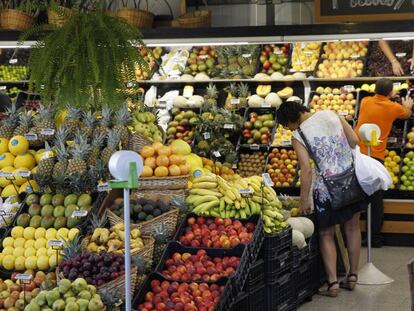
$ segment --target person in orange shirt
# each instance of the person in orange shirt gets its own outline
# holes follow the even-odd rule
[[[393,81],[384,78],[378,80],[376,84],[375,95],[370,97],[366,97],[362,99],[357,124],[355,131],[358,136],[360,126],[366,123],[372,123],[376,124],[380,127],[381,133],[379,139],[381,144],[371,147],[371,156],[383,163],[387,144],[387,140],[390,133],[393,122],[398,119],[407,119],[412,115],[413,100],[409,97],[403,99],[402,104],[391,101],[391,98],[395,96],[393,89]],[[381,247],[382,243],[381,228],[382,228],[384,212],[382,191],[378,191],[370,197],[372,216],[371,230],[372,234],[372,247]],[[363,144],[360,138],[359,145],[362,153],[368,154],[367,147]]]

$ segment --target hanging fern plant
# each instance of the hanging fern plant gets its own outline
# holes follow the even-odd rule
[[[57,105],[63,107],[69,104],[83,109],[94,108],[99,108],[103,105],[117,106],[123,98],[126,88],[126,81],[135,81],[135,65],[137,64],[143,68],[149,66],[140,55],[137,49],[144,46],[141,33],[137,28],[131,26],[122,20],[105,14],[99,10],[94,10],[87,12],[81,10],[76,13],[60,28],[48,33],[33,45],[29,61],[29,66],[31,73],[29,82],[31,90],[39,93],[44,101],[52,101]],[[30,30],[25,32],[19,40],[23,42],[36,33],[40,33],[44,30],[44,26],[36,26]]]

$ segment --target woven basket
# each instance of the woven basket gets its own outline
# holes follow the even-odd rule
[[[146,10],[135,9],[124,7],[117,11],[116,16],[125,20],[128,24],[141,28],[152,28],[154,20],[154,14],[150,13],[148,10],[148,0],[146,0]]]
[[[185,200],[188,195],[188,190],[186,189],[172,190],[165,189],[167,190],[143,190],[145,191],[137,190],[133,190],[131,194],[131,197],[135,199],[143,198],[147,198],[147,199],[152,197],[157,199],[161,199],[165,202],[170,202],[173,198],[177,198],[181,200],[181,201],[185,201]]]
[[[57,11],[48,9],[47,14],[48,12],[48,23],[53,26],[56,27],[61,27],[75,14],[72,10],[62,6],[58,6],[58,13]]]
[[[197,10],[193,12],[187,12],[179,16],[177,20],[178,22],[179,27],[184,28],[196,28],[211,27],[211,12],[208,8],[207,4],[205,0],[203,0],[206,9],[202,10]]]
[[[0,14],[1,16],[0,22],[0,26],[2,29],[22,31],[29,29],[31,27],[35,24],[35,19],[33,16],[18,10],[9,9],[5,10],[2,10]]]
[[[118,278],[102,285],[97,287],[97,292],[102,295],[105,291],[109,292],[122,291],[121,298],[123,301],[125,298],[125,278],[126,277],[122,276]],[[131,287],[130,289],[131,295],[133,298],[137,282],[138,274],[138,270],[136,266],[132,267],[131,268]]]
[[[110,10],[106,10],[105,13],[107,15],[113,17],[117,17],[117,12],[115,11]]]
[[[148,146],[153,144],[153,141],[142,135],[138,133],[131,133],[129,139],[129,150],[134,150],[132,151],[140,152],[144,146]],[[163,139],[162,143],[164,144],[166,140],[166,134],[162,127],[158,125],[158,128],[162,134],[162,139]]]
[[[184,176],[166,177],[140,177],[140,183],[139,190],[154,190],[167,189],[172,190],[183,189],[187,189],[189,175],[182,175]]]

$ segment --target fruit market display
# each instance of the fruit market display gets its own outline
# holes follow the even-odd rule
[[[320,52],[321,44],[320,42],[303,42],[301,43],[293,43],[293,46],[291,60],[291,72],[313,72],[318,62]]]
[[[400,166],[401,158],[394,150],[386,150],[385,153],[384,165],[392,177],[393,183],[390,188],[391,189],[395,189],[399,181]]]
[[[282,146],[286,147],[287,146],[291,146],[292,142],[291,142],[293,135],[292,131],[286,128],[285,128],[280,124],[279,124],[276,129],[273,141],[272,146],[280,147]]]
[[[313,235],[314,231],[314,226],[313,222],[309,219],[305,217],[291,217],[287,219],[287,221],[288,222],[292,229],[292,242],[293,246],[295,246],[299,249],[301,249],[307,246],[306,239],[308,239]]]
[[[232,165],[229,163],[222,163],[218,161],[214,161],[203,157],[201,157],[203,165],[202,169],[207,172],[214,173],[222,177],[223,179],[228,180],[235,180],[241,177],[232,169]]]
[[[218,63],[215,68],[214,76],[220,78],[240,79],[243,78],[252,78],[257,71],[258,62],[258,58],[260,53],[260,49],[258,45],[237,45],[235,46],[224,46],[217,49],[217,59]]]
[[[296,96],[293,96],[294,90],[290,87],[286,87],[276,92],[272,92],[272,86],[267,84],[265,85],[259,85],[256,89],[256,93],[248,98],[248,106],[252,108],[259,108],[268,107],[277,108],[281,105],[283,101],[291,101],[300,100],[300,98]]]
[[[246,107],[249,99],[249,92],[250,94],[249,85],[247,84],[242,82],[238,84],[232,83],[227,87],[223,90],[228,94],[225,101],[224,108],[228,110],[234,110]],[[211,96],[207,97],[211,98]]]
[[[335,88],[325,87],[327,88],[321,87],[317,87],[311,100],[309,104],[309,107],[312,112],[327,110],[331,110],[335,112],[339,115],[344,117],[348,120],[352,120],[355,116],[356,108],[356,99],[353,92],[348,92],[343,88]]]
[[[136,110],[132,114],[132,121],[129,127],[133,133],[137,133],[155,142],[163,142],[163,134],[157,125],[157,116],[153,113],[149,111],[143,112]]]
[[[139,65],[137,63],[135,70],[136,81],[137,80],[147,80],[152,77],[151,76],[152,71],[155,67],[158,61],[160,60],[162,52],[162,48],[160,47],[155,47],[155,48],[148,50],[148,48],[140,48],[139,52],[146,62],[147,62],[148,66],[147,68],[143,68]]]
[[[275,72],[278,72],[282,74],[287,74],[287,68],[290,51],[290,44],[285,44],[280,46],[278,45],[272,44],[270,45],[265,45],[262,50],[260,56],[260,63],[262,64],[261,68],[261,72],[266,74],[271,75]]]
[[[162,273],[163,276],[168,279],[184,281],[197,281],[214,282],[218,280],[222,277],[230,277],[235,274],[237,268],[240,262],[240,257],[232,256],[228,256],[211,258],[204,249],[200,249],[193,255],[187,252],[182,253],[176,252],[172,254],[172,256],[165,261]]]
[[[276,187],[289,187],[293,185],[294,179],[296,175],[296,171],[298,163],[297,155],[295,154],[294,150],[292,150],[273,148],[269,154],[268,158],[268,162],[266,166],[266,170],[269,174]]]
[[[104,310],[104,305],[100,296],[95,287],[86,283],[85,279],[81,278],[78,278],[72,282],[67,279],[61,279],[55,288],[47,290],[40,291],[35,298],[31,300],[24,310],[28,311],[41,310],[93,310],[97,311]]]
[[[12,222],[16,214],[19,211],[20,203],[17,196],[12,196],[8,198],[2,203],[2,207],[3,215],[0,219],[0,228],[3,228],[9,226]]]
[[[195,76],[199,73],[204,73],[211,78],[217,59],[217,52],[215,47],[204,46],[202,47],[193,47],[190,52],[189,56],[187,60],[187,64],[184,70],[184,74]]]
[[[237,166],[238,166],[237,173],[242,177],[248,177],[256,175],[262,175],[265,165],[267,154],[267,152],[258,151],[251,153],[240,153],[240,159]]]
[[[337,42],[327,42],[323,47],[323,52],[321,56],[322,59],[338,60],[349,59],[361,58],[366,56],[368,52],[368,47],[369,41],[339,41]]]
[[[179,242],[184,246],[199,247],[231,248],[241,243],[245,244],[249,244],[252,238],[255,226],[253,223],[248,223],[244,224],[238,220],[233,220],[229,218],[216,218],[194,217],[189,217],[187,220],[187,226],[184,232],[179,238]]]
[[[3,81],[17,81],[26,80],[28,77],[29,69],[27,66],[17,65],[0,65],[0,80]]]
[[[159,80],[174,79],[179,79],[186,66],[188,58],[190,54],[188,50],[184,48],[172,48],[161,56],[161,64],[157,73],[154,74],[152,78],[154,80],[161,79]]]
[[[256,144],[268,145],[271,142],[272,132],[275,125],[275,118],[273,113],[250,112],[247,119],[244,123],[244,128],[242,133],[243,137],[241,143],[249,145]]]
[[[164,281],[160,281],[155,279],[150,282],[150,289],[145,295],[144,302],[138,306],[138,311],[163,310],[167,310],[167,306],[172,310],[214,310],[214,306],[219,302],[220,296],[224,290],[224,286],[220,286],[216,284],[200,283],[183,283]]]
[[[410,151],[405,154],[405,155],[403,159],[403,163],[401,169],[402,175],[401,173],[400,182],[401,183],[399,189],[404,191],[406,190],[410,191],[414,191],[414,176],[413,172],[414,166],[414,151]]]
[[[175,139],[181,139],[191,144],[195,134],[195,130],[197,126],[200,122],[200,119],[197,113],[191,110],[181,110],[177,108],[170,111],[173,117],[172,121],[168,122],[167,135],[167,143],[171,143]]]
[[[342,60],[334,59],[336,60],[329,59],[325,59],[318,65],[318,69],[316,75],[319,78],[330,78],[334,79],[339,78],[351,78],[361,76],[364,68],[364,64],[363,60],[359,59],[348,59]]]

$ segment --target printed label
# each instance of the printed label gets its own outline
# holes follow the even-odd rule
[[[397,143],[397,138],[395,137],[389,137],[387,140],[388,143]]]
[[[18,63],[18,59],[14,58],[15,59],[10,59],[9,62],[10,64],[14,64]]]
[[[26,274],[20,273],[15,276],[17,280],[30,280],[34,277],[30,274]]]
[[[218,158],[219,157],[221,157],[221,155],[219,151],[213,151],[213,155]]]
[[[63,241],[61,240],[49,240],[48,242],[48,246],[53,247],[61,247],[63,245]]]
[[[270,105],[272,104],[268,103],[265,102],[261,104],[261,107],[264,108],[269,108],[272,106]]]
[[[87,216],[88,212],[85,210],[77,210],[73,212],[71,216],[72,218],[79,217],[83,217]]]
[[[257,144],[253,144],[249,146],[251,150],[259,150],[260,148],[261,147]]]
[[[234,98],[230,100],[230,104],[233,105],[239,105],[240,103],[240,99],[238,98]]]
[[[347,92],[351,92],[355,90],[355,87],[352,85],[346,85],[342,88]]]
[[[16,173],[16,176],[24,178],[29,178],[31,174],[31,172],[29,171],[20,171]]]
[[[37,134],[33,133],[27,133],[26,135],[25,133],[25,138],[29,141],[33,141],[38,139],[38,138]]]
[[[109,186],[108,183],[101,183],[103,184],[99,184],[97,187],[98,192],[104,192],[109,190]]]
[[[394,55],[398,58],[401,58],[406,56],[406,53],[397,53]]]
[[[53,136],[55,132],[55,129],[47,128],[43,129],[41,129],[41,134],[47,136]]]
[[[269,173],[263,173],[262,175],[263,181],[265,186],[270,187],[272,187],[274,184],[271,178],[270,177]]]
[[[203,135],[204,139],[207,140],[211,138],[209,137],[211,137],[209,132],[204,132]]]
[[[234,124],[224,124],[223,128],[226,129],[233,129],[234,128]]]

